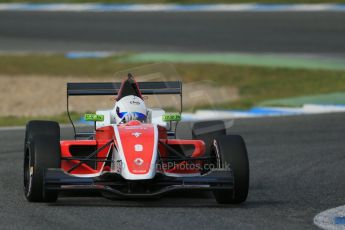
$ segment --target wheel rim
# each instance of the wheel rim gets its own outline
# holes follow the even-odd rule
[[[215,141],[214,139],[213,144],[211,147],[211,154],[215,159],[213,163],[214,164],[216,168],[221,168],[222,164],[222,160],[220,156],[219,151],[218,145],[216,139]]]
[[[31,190],[32,183],[33,167],[31,165],[31,161],[29,151],[27,151],[24,158],[24,191],[26,196],[28,196]]]

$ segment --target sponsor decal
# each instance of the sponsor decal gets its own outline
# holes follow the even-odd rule
[[[104,115],[94,114],[85,114],[84,117],[85,121],[102,121],[100,122],[104,121]]]
[[[134,146],[134,150],[137,152],[142,152],[143,150],[143,145],[139,144],[137,144]]]
[[[138,101],[130,101],[130,104],[136,105],[140,105],[140,102]]]
[[[145,173],[148,171],[143,169],[142,170],[138,169],[134,169],[133,172],[134,173]]]
[[[134,161],[135,164],[139,166],[143,164],[144,163],[143,159],[139,158],[136,158]]]
[[[164,114],[162,115],[162,119],[164,122],[177,121],[181,121],[181,115],[178,113],[170,113],[168,114]]]
[[[141,136],[140,135],[143,133],[138,132],[135,132],[131,134],[137,138]]]
[[[137,129],[146,130],[148,129],[148,127],[138,126],[125,126],[122,128],[131,130],[135,129],[136,131]]]

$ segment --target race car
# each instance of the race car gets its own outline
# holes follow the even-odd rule
[[[55,202],[61,194],[85,195],[94,192],[111,199],[148,198],[156,198],[178,190],[190,190],[211,191],[219,204],[236,204],[244,202],[248,196],[249,178],[249,165],[245,142],[240,135],[228,135],[223,121],[215,120],[192,122],[181,122],[182,102],[182,83],[178,81],[152,82],[137,82],[130,73],[123,82],[113,83],[67,83],[67,111],[69,118],[69,97],[73,96],[104,95],[116,96],[114,108],[107,110],[100,110],[93,114],[85,114],[85,120],[95,123],[93,132],[78,132],[71,118],[75,138],[71,140],[60,140],[60,128],[58,123],[51,121],[29,121],[26,126],[24,153],[24,192],[26,199],[30,202]],[[163,109],[147,108],[145,102],[145,95],[170,95],[181,96],[181,111],[177,113],[166,113]]]

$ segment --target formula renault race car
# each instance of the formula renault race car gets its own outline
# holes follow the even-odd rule
[[[59,194],[71,193],[84,196],[89,193],[98,193],[108,198],[156,198],[171,192],[181,190],[202,190],[211,191],[218,203],[229,203],[234,204],[243,202],[247,199],[249,180],[249,166],[246,146],[241,136],[235,135],[228,135],[223,121],[217,120],[190,122],[180,122],[182,113],[166,113],[163,109],[146,108],[144,100],[147,95],[167,95],[174,94],[181,97],[181,111],[182,109],[182,84],[178,81],[152,82],[136,82],[132,75],[128,74],[127,78],[121,83],[67,83],[67,111],[69,116],[68,101],[70,96],[108,95],[117,96],[114,109],[104,110],[85,115],[85,120],[90,121],[94,126],[93,132],[77,132],[71,119],[75,138],[71,140],[60,140],[60,128],[58,123],[50,121],[31,121],[26,125],[24,156],[24,191],[26,199],[31,202],[53,202],[57,200]]]

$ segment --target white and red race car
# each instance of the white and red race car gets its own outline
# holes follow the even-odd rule
[[[24,193],[29,202],[52,202],[56,201],[60,192],[67,191],[85,195],[84,191],[95,191],[109,198],[146,198],[159,197],[170,192],[181,190],[207,190],[212,191],[218,203],[240,203],[245,201],[248,193],[249,179],[249,166],[246,146],[241,136],[235,135],[227,135],[223,121],[201,121],[193,123],[179,122],[181,118],[180,113],[172,114],[167,114],[161,109],[148,109],[143,119],[136,116],[127,121],[115,119],[112,110],[106,111],[98,111],[94,114],[88,114],[84,118],[95,123],[94,132],[82,133],[77,133],[72,121],[75,136],[75,140],[60,140],[60,128],[58,123],[50,121],[30,121],[26,127],[24,154]],[[67,108],[69,97],[74,96],[101,95],[117,95],[117,100],[126,97],[133,97],[131,104],[137,104],[134,98],[144,99],[144,95],[156,95],[173,94],[180,95],[182,104],[182,83],[178,81],[152,82],[138,82],[129,74],[127,79],[120,83],[67,83]],[[187,135],[192,138],[184,139]]]

